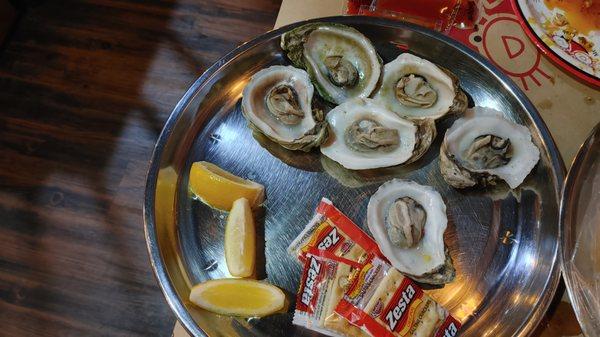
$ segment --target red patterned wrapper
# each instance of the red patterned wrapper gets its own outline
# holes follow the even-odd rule
[[[335,310],[339,314],[350,322],[373,336],[385,337],[427,336],[444,337],[456,336],[461,324],[442,307],[427,295],[418,285],[382,260],[376,258],[365,265],[357,272],[354,280]]]
[[[356,262],[366,261],[373,256],[378,256],[384,258],[379,249],[375,241],[369,236],[357,225],[334,206],[330,200],[323,198],[317,207],[315,216],[293,242],[288,246],[288,251],[299,258],[300,262],[304,262],[306,253],[312,247],[330,252],[337,256]]]
[[[334,311],[345,291],[354,272],[360,269],[362,265],[356,262],[339,257],[325,250],[310,248],[304,257],[305,262],[299,289],[297,295],[296,306],[292,323],[330,336],[339,337],[343,336],[370,337],[363,331],[350,323]]]

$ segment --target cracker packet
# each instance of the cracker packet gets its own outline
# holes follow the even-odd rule
[[[361,264],[353,261],[335,256],[333,253],[312,247],[307,250],[305,256],[305,262],[296,302],[296,307],[292,323],[326,335],[336,337],[370,337],[363,330],[351,324],[338,314],[334,312],[355,273],[362,268]]]
[[[357,273],[351,284],[335,309],[335,312],[346,319],[352,324],[362,329],[373,336],[384,337],[431,337],[452,337],[457,335],[461,323],[451,316],[444,308],[423,292],[419,286],[383,260],[376,257],[371,261],[365,264]]]
[[[357,225],[334,206],[330,200],[323,198],[317,207],[315,215],[303,230],[292,242],[288,248],[288,252],[298,258],[302,264],[305,260],[306,252],[312,247],[330,252],[336,256],[357,262],[363,262],[370,259],[375,256],[385,259],[381,253],[376,242]]]

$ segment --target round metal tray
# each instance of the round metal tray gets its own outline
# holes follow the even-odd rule
[[[310,331],[292,325],[293,300],[300,277],[300,266],[286,251],[286,247],[310,219],[320,198],[324,196],[365,229],[366,206],[370,196],[384,180],[398,177],[433,186],[441,193],[447,205],[449,224],[446,240],[457,269],[457,279],[443,288],[427,291],[464,323],[461,336],[526,336],[536,326],[552,299],[560,274],[557,264],[559,241],[558,205],[560,184],[564,177],[562,162],[547,129],[536,110],[516,85],[481,56],[443,35],[414,25],[381,19],[361,17],[334,17],[312,21],[337,22],[353,26],[370,38],[385,62],[392,60],[407,46],[411,52],[451,70],[457,75],[472,104],[494,108],[504,112],[506,117],[528,127],[541,153],[540,162],[518,190],[511,193],[504,184],[492,190],[454,190],[441,179],[438,164],[439,145],[443,134],[454,120],[450,117],[438,122],[438,138],[424,158],[409,166],[359,172],[348,171],[320,156],[318,151],[310,153],[290,152],[262,139],[254,139],[240,111],[241,91],[253,73],[267,66],[288,63],[279,46],[280,35],[300,23],[269,32],[237,48],[208,69],[190,88],[175,108],[158,140],[148,174],[144,214],[146,235],[152,265],[168,303],[185,328],[194,336],[290,336],[315,335]],[[289,293],[292,304],[288,312],[260,319],[242,319],[216,315],[197,308],[187,300],[191,285],[208,279],[228,277],[223,251],[223,237],[226,214],[213,210],[190,196],[187,186],[190,164],[199,160],[210,161],[238,175],[260,182],[266,186],[267,198],[264,213],[258,215],[259,235],[264,238],[264,269],[258,272]]]
[[[575,312],[579,322],[586,336],[600,336],[600,247],[597,240],[600,229],[600,178],[600,125],[598,123],[578,152],[565,181],[560,211],[562,237],[562,265],[565,282]]]

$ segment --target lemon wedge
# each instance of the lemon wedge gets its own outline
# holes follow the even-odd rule
[[[230,173],[209,162],[201,161],[192,164],[190,172],[189,185],[191,191],[203,201],[211,207],[226,211],[230,210],[234,201],[240,198],[247,198],[253,208],[259,205],[264,201],[264,186],[255,182],[241,178]]]
[[[237,277],[248,277],[252,275],[255,267],[256,243],[255,226],[250,205],[246,198],[240,198],[234,202],[227,219],[225,230],[225,256],[228,269],[231,275]]]
[[[211,280],[195,285],[192,289],[189,298],[191,302],[204,309],[215,313],[232,316],[253,317],[262,317],[276,312],[282,309],[285,304],[285,295],[280,289],[272,285],[254,280],[240,279],[218,279],[216,280]]]

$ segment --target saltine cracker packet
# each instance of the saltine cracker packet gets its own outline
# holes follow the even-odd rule
[[[374,258],[373,260],[365,264],[356,276],[336,308],[335,311],[350,322],[373,336],[382,337],[453,337],[457,335],[460,327],[460,322],[451,316],[444,308],[423,292],[420,287],[386,262],[378,258]]]
[[[333,253],[312,247],[307,250],[305,256],[305,261],[300,286],[297,294],[296,305],[292,323],[324,334],[329,336],[338,337],[348,336],[353,337],[369,337],[369,335],[359,328],[353,325],[334,311],[350,283],[354,273],[361,269],[362,265],[353,261],[335,256]]]
[[[315,215],[303,230],[293,241],[288,248],[289,253],[299,258],[300,262],[304,262],[304,257],[307,251],[312,247],[330,252],[336,256],[357,262],[363,262],[370,259],[374,256],[378,256],[383,259],[384,258],[379,249],[377,243],[350,219],[335,207],[330,200],[326,198],[322,198],[316,210]]]

